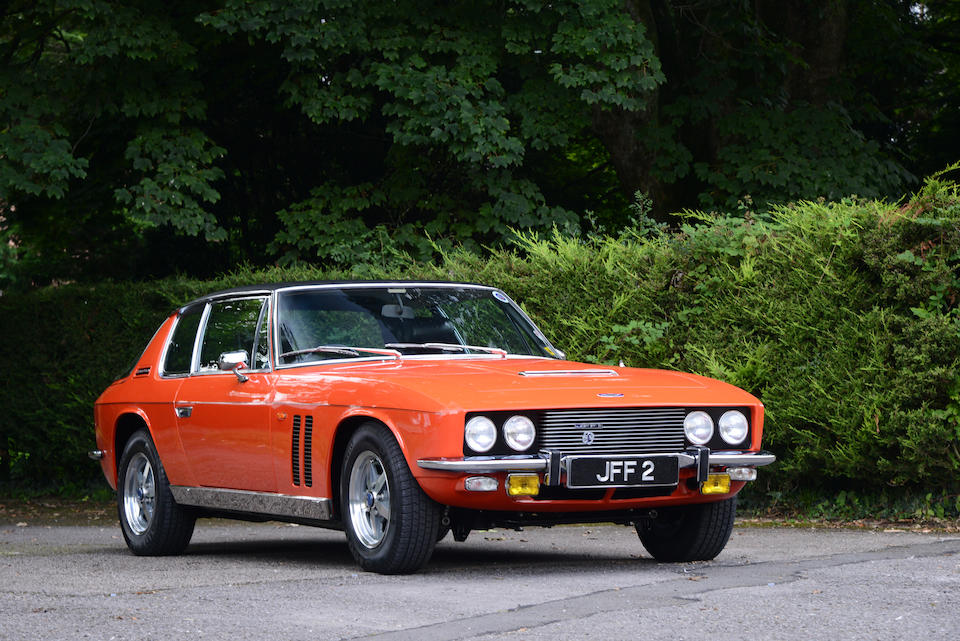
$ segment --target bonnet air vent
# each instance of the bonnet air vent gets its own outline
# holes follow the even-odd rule
[[[301,420],[301,416],[295,415],[293,418],[293,426],[291,452],[292,466],[292,481],[294,485],[300,486],[300,442]]]
[[[528,370],[519,372],[519,376],[534,377],[615,377],[620,375],[615,370],[609,369],[580,369],[578,370]]]

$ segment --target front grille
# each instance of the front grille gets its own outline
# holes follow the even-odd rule
[[[540,429],[540,448],[558,450],[563,454],[608,454],[674,452],[684,450],[684,438],[683,423],[686,413],[684,408],[592,408],[588,409],[548,410],[543,412]]]

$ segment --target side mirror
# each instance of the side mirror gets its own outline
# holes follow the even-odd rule
[[[239,350],[237,351],[221,353],[218,359],[218,368],[223,371],[232,371],[237,377],[238,381],[242,383],[248,381],[248,377],[241,373],[240,370],[246,368],[249,360],[249,356],[246,350]]]

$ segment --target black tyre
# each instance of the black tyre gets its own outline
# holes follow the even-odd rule
[[[386,574],[398,574],[416,571],[428,561],[436,543],[440,519],[440,506],[426,496],[412,475],[400,448],[390,431],[380,424],[369,423],[360,427],[350,440],[345,451],[340,484],[340,507],[348,545],[358,564],[365,570]]]
[[[140,430],[131,437],[124,448],[118,468],[118,510],[122,532],[129,548],[134,554],[146,556],[172,555],[182,552],[190,542],[195,524],[195,515],[174,501],[164,469],[151,438],[145,430]]]
[[[636,522],[636,529],[643,546],[657,560],[663,562],[677,562],[707,560],[713,559],[723,550],[732,532],[736,513],[736,497],[725,500],[709,503],[658,509],[657,518]]]

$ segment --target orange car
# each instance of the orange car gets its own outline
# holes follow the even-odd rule
[[[343,529],[352,554],[364,569],[385,573],[412,572],[428,562],[436,542],[449,532],[460,542],[474,529],[593,522],[633,524],[643,545],[659,561],[711,559],[723,549],[733,528],[737,492],[775,457],[760,449],[764,409],[758,399],[731,385],[695,375],[667,371],[586,365],[567,361],[513,301],[498,288],[443,282],[316,282],[245,287],[215,293],[181,307],[165,321],[134,366],[103,393],[95,404],[97,450],[91,452],[117,493],[119,517],[126,542],[135,555],[179,554],[189,543],[197,516],[224,516],[253,520],[273,519]]]

